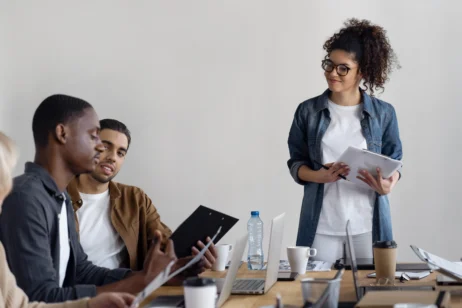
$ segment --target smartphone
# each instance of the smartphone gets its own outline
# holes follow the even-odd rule
[[[279,272],[278,275],[277,281],[293,281],[298,277],[298,273],[294,272]]]

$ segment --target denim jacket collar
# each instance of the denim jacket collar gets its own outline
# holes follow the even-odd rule
[[[363,108],[364,112],[368,114],[370,117],[375,118],[376,115],[372,105],[371,97],[363,90],[361,88],[360,90],[362,97]],[[328,99],[331,92],[328,88],[319,98],[315,103],[315,107],[314,108],[315,112],[319,112],[320,111],[328,108]]]

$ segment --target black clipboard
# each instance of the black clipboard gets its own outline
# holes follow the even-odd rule
[[[217,236],[214,243],[215,244],[237,223],[238,219],[201,205],[173,232],[170,238],[173,240],[176,254],[178,258],[186,257],[192,255],[192,247],[197,245],[197,241],[201,240],[205,245],[207,237],[212,237],[217,231],[220,226],[222,227],[221,231]]]

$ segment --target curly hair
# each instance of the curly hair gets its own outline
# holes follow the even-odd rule
[[[385,30],[381,27],[373,24],[367,20],[360,20],[353,18],[348,20],[344,23],[345,27],[335,34],[325,42],[323,48],[327,53],[326,60],[334,50],[343,50],[349,53],[353,53],[356,61],[359,65],[359,70],[363,76],[364,91],[369,91],[372,96],[374,95],[374,90],[380,89],[384,92],[384,84],[389,80],[389,75],[395,67],[399,69],[400,67],[397,57],[390,44]]]

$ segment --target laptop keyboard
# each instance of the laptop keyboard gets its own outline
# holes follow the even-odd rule
[[[234,281],[233,286],[233,290],[248,290],[252,291],[253,290],[257,290],[261,289],[264,285],[265,284],[265,280],[257,279],[259,280],[245,279],[238,279]]]

